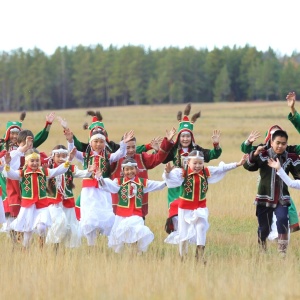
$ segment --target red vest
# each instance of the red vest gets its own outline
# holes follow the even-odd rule
[[[139,169],[138,177],[148,179],[148,173],[145,166],[143,162],[142,155],[140,154],[135,154],[133,158],[134,159],[136,160],[138,169]],[[113,179],[122,177],[121,172],[121,165],[123,161],[126,158],[122,158],[117,162],[115,163],[115,167],[113,171],[112,169],[111,176],[112,181]],[[147,193],[143,195],[142,208],[142,216],[145,217],[148,213],[148,193]],[[113,211],[116,213],[116,206],[118,203],[118,194],[111,194],[112,198]]]

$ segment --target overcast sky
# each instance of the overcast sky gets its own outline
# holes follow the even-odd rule
[[[248,44],[264,51],[270,47],[281,55],[285,54],[291,55],[294,50],[300,52],[298,16],[300,5],[300,1],[240,0],[180,0],[104,0],[13,0],[0,0],[0,51],[9,51],[21,47],[25,50],[37,47],[50,55],[60,46],[75,47],[79,45],[89,46],[101,44],[106,48],[111,44],[118,47],[126,45],[140,45],[147,48],[158,49],[165,47],[176,46],[181,48],[193,45],[196,49],[206,48],[210,50],[216,47],[221,48],[225,46],[233,47],[235,45],[243,47]]]

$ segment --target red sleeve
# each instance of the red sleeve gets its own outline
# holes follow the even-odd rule
[[[152,147],[150,143],[145,145],[146,151],[148,151],[152,149]]]
[[[169,142],[166,137],[165,137],[162,142],[160,148],[158,152],[153,154],[149,154],[145,152],[141,153],[143,161],[144,164],[146,169],[152,169],[164,161],[166,158],[173,145],[173,143]]]

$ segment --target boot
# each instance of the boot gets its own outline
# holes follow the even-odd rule
[[[267,245],[266,241],[267,240],[263,241],[259,238],[258,240],[259,248],[262,253],[265,253],[267,250]]]
[[[204,254],[205,246],[201,245],[197,245],[196,250],[196,252],[195,256],[196,260],[197,261],[201,260],[204,265],[206,265],[207,262],[205,258],[204,259]]]
[[[285,258],[286,256],[288,245],[288,240],[286,240],[278,239],[278,250],[280,257]]]
[[[17,241],[17,232],[13,230],[10,230],[9,233],[11,239],[14,245]]]
[[[17,243],[22,244],[24,236],[24,233],[22,232],[17,232],[16,237],[16,239]]]

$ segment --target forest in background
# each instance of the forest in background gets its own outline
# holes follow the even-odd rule
[[[31,50],[25,51],[20,48],[9,52],[0,52],[0,111],[11,111],[55,109],[153,104],[172,104],[190,102],[226,102],[260,100],[282,100],[290,89],[297,90],[300,85],[300,53],[294,53],[290,56],[278,56],[273,49],[263,52],[249,46],[208,50],[189,47],[181,49],[173,47],[156,50],[146,49],[141,46],[125,46],[121,48],[111,46],[106,49],[100,45],[86,47],[80,45],[74,48],[60,47],[51,55],[47,55],[41,50],[36,48]]]

